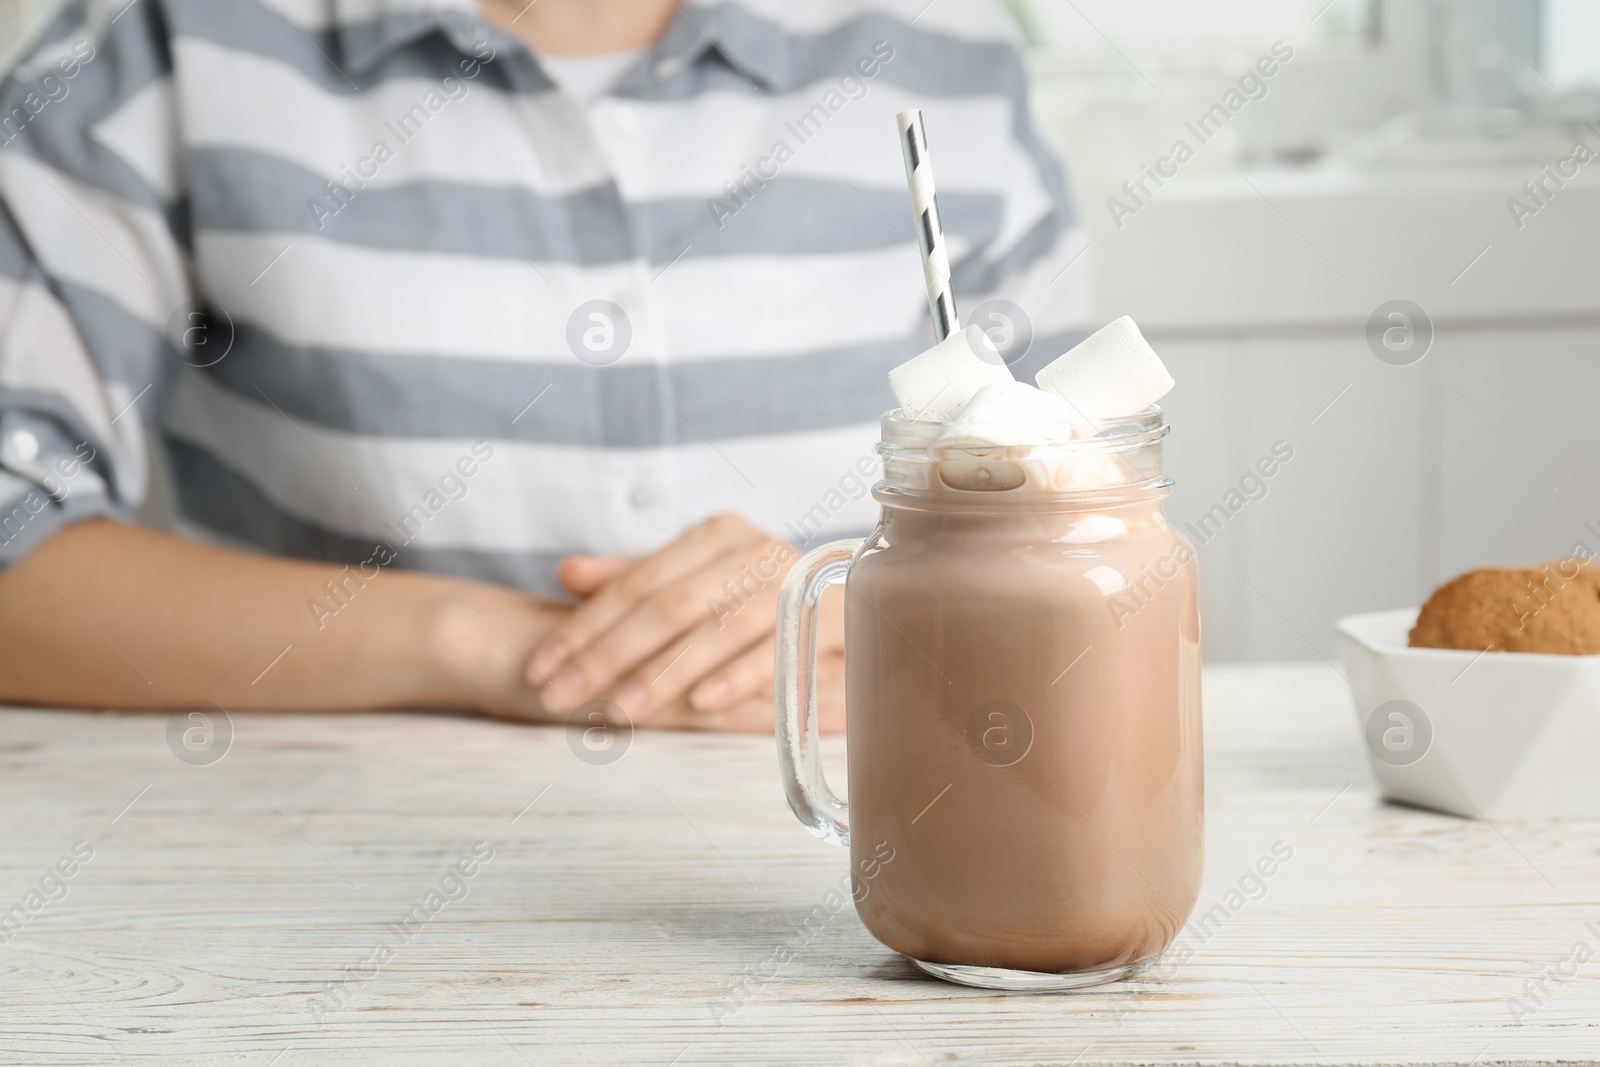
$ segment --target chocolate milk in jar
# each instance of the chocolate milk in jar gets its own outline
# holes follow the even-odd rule
[[[883,512],[870,538],[822,546],[793,568],[780,607],[778,702],[780,750],[791,807],[818,836],[850,845],[858,913],[871,934],[930,973],[958,982],[1000,989],[1067,989],[1122,978],[1155,960],[1174,939],[1196,901],[1204,852],[1197,564],[1193,547],[1162,513],[1170,483],[1159,471],[1165,419],[1154,406],[1139,416],[1102,423],[1092,437],[1061,440],[1042,428],[1035,443],[1011,425],[995,438],[1025,443],[1002,446],[940,441],[943,425],[886,414],[881,425],[885,478],[873,490]],[[816,761],[812,681],[815,605],[825,584],[846,582],[848,807],[829,790]]]

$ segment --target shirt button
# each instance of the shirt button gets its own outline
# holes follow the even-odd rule
[[[656,502],[656,492],[648,482],[642,480],[632,485],[628,496],[629,502],[634,509],[642,510],[652,507]]]
[[[611,107],[610,124],[616,134],[627,136],[637,135],[641,127],[639,116],[635,108],[624,104],[616,104]]]
[[[19,429],[11,433],[8,443],[16,456],[23,462],[29,462],[36,458],[40,450],[40,444],[37,438],[31,431],[24,429]]]

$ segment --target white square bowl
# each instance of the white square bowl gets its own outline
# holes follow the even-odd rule
[[[1392,800],[1475,818],[1519,820],[1600,817],[1600,657],[1412,648],[1406,643],[1419,609],[1410,608],[1345,617],[1337,622],[1341,651],[1371,765],[1383,795]]]

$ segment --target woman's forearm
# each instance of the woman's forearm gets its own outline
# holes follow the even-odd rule
[[[91,520],[53,535],[0,577],[0,702],[114,708],[171,708],[198,698],[236,709],[328,710],[431,705],[495,707],[537,699],[523,680],[526,650],[564,613],[560,606],[478,583],[398,570],[386,548],[364,563],[342,566],[270,558],[223,549],[120,523]]]

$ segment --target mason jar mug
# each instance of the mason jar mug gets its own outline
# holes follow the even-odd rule
[[[1153,408],[1081,438],[1011,426],[952,442],[944,425],[884,415],[880,445],[885,477],[873,489],[882,514],[870,537],[824,544],[804,557],[787,576],[780,601],[776,696],[781,772],[792,809],[814,834],[851,848],[858,915],[874,937],[924,970],[948,980],[998,989],[1064,989],[1115,980],[1148,965],[1172,942],[1195,903],[1202,868],[1203,802],[1197,566],[1194,548],[1162,511],[1171,484],[1159,470],[1165,418]],[[848,804],[831,790],[818,763],[814,681],[817,603],[827,584],[844,582]]]

